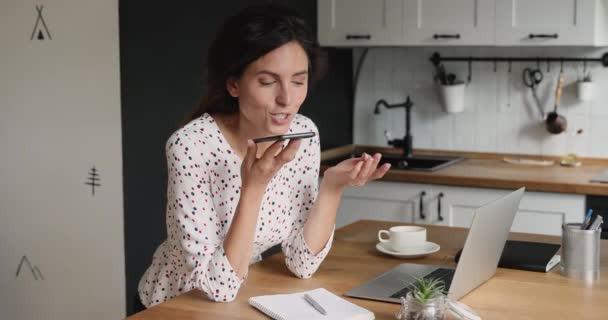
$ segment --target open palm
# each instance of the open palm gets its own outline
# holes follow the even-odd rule
[[[377,153],[373,156],[364,153],[360,156],[362,157],[347,159],[328,169],[324,173],[324,180],[328,180],[329,183],[339,186],[362,186],[369,181],[382,178],[386,172],[390,169],[390,164],[386,163],[379,167],[378,164],[381,158],[381,155]]]

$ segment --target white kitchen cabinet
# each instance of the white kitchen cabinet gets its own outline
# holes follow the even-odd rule
[[[318,0],[318,38],[321,45],[354,47],[361,46],[440,46],[444,45],[459,46],[477,45],[482,46],[608,46],[608,0]]]
[[[592,0],[502,0],[496,2],[496,45],[534,46],[555,45],[599,45],[598,32],[602,32],[600,24],[606,13],[606,1]],[[602,9],[604,14],[600,14]]]
[[[577,222],[582,220],[585,207],[585,196],[576,194],[536,192],[526,191],[520,205],[512,226],[511,231],[552,235],[560,235],[562,222]],[[442,212],[445,220],[439,224],[467,228],[471,225],[475,209],[508,194],[511,190],[444,186],[437,186],[433,189],[433,193],[443,193]],[[435,216],[438,211],[434,207],[429,209],[431,221],[437,221]]]
[[[475,209],[508,194],[512,190],[404,183],[396,182],[373,181],[362,187],[346,189],[338,212],[337,221],[337,227],[362,219],[401,221],[405,223],[421,223],[469,228],[472,221]],[[562,222],[574,222],[582,220],[585,207],[585,196],[576,194],[533,192],[527,191],[522,200],[514,221],[511,231],[552,235],[560,235]]]
[[[403,26],[404,44],[409,45],[429,45],[433,46],[450,45],[485,45],[494,43],[495,29],[494,21],[495,17],[495,0],[404,0]]]
[[[427,202],[429,191],[425,190],[426,185],[408,184],[393,182],[371,182],[362,187],[355,187],[347,188],[344,192],[337,217],[336,226],[340,227],[358,220],[367,219],[393,221],[401,221],[405,223],[426,223],[426,219],[422,219],[421,211],[423,216],[428,209],[424,206]],[[423,204],[422,208],[420,207],[421,199]]]
[[[396,45],[403,39],[402,30],[402,0],[318,0],[318,40],[321,45],[336,46],[375,46]]]

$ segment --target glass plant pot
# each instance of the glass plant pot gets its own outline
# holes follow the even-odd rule
[[[412,297],[411,292],[408,292],[405,298],[401,297],[401,310],[397,315],[397,319],[408,320],[443,320],[447,319],[448,309],[448,303],[449,301],[447,297],[443,295],[426,301],[425,303],[421,303]]]

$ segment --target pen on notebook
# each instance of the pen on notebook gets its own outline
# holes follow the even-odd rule
[[[583,230],[587,229],[588,224],[590,221],[591,216],[593,211],[592,209],[589,209],[582,223],[581,228]]]
[[[310,296],[310,295],[306,294],[304,295],[304,299],[318,311],[322,314],[325,315],[327,314],[326,310],[316,301]]]

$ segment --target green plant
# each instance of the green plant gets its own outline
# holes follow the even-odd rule
[[[592,82],[591,73],[589,72],[591,71],[587,72],[584,76],[582,81],[585,82]]]
[[[451,73],[447,73],[443,64],[438,64],[436,67],[436,72],[434,78],[437,81],[442,85],[452,85],[462,83],[462,81],[458,80],[457,79],[455,74]]]
[[[443,280],[437,278],[431,279],[417,278],[410,286],[410,291],[413,297],[418,303],[422,304],[426,304],[430,300],[441,296],[446,295],[445,285]]]

